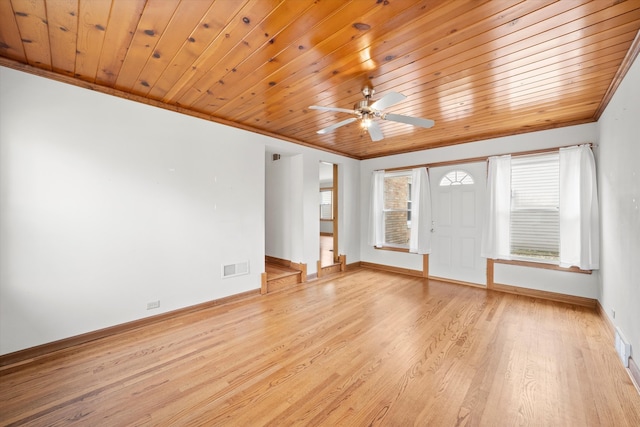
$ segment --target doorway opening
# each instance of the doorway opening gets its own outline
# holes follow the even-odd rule
[[[343,258],[339,254],[339,239],[338,224],[339,220],[338,191],[338,165],[332,163],[321,161],[319,169],[319,196],[320,242],[318,268],[318,278],[325,274],[340,271],[344,269],[341,265]]]

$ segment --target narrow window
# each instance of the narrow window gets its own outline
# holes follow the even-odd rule
[[[510,252],[515,257],[532,258],[544,261],[558,261],[559,257],[560,236],[559,217],[559,156],[557,152],[530,156],[513,157],[511,161],[511,231]]]
[[[412,175],[411,171],[387,172],[384,178],[384,208],[383,212],[384,222],[384,242],[385,246],[408,248],[409,244],[411,225],[411,185]]]

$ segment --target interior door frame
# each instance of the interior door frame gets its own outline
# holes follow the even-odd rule
[[[338,245],[339,238],[338,233],[338,220],[339,216],[338,201],[338,164],[332,163],[333,172],[332,195],[333,223],[333,262],[334,264],[339,262]]]

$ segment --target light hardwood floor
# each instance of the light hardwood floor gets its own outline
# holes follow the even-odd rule
[[[0,370],[0,425],[79,425],[102,426],[165,425],[169,426],[214,425],[250,426],[319,425],[545,426],[640,426],[640,397],[615,354],[609,330],[595,311],[585,308],[366,269],[359,269],[278,292],[229,303],[52,354],[34,362]]]

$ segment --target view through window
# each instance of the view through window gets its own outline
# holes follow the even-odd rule
[[[384,227],[385,237],[384,241],[386,246],[399,247],[408,248],[410,236],[411,222],[411,185],[412,175],[411,171],[387,172],[384,178]]]

